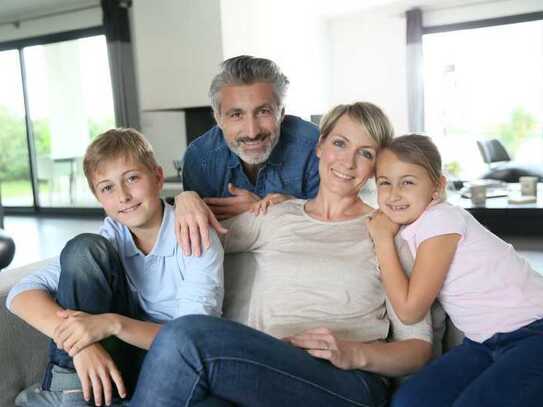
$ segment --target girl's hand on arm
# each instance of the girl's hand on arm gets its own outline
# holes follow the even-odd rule
[[[399,229],[399,225],[393,222],[380,210],[376,210],[368,217],[366,222],[368,227],[368,231],[372,239],[376,245],[385,240],[389,241],[394,239]]]
[[[257,216],[261,214],[266,214],[267,210],[269,206],[275,205],[290,199],[294,199],[293,197],[285,194],[277,193],[271,193],[262,199],[254,203],[249,210],[249,211]]]

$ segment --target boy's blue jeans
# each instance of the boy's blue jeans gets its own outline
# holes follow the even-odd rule
[[[69,241],[61,253],[60,258],[61,270],[56,299],[57,303],[64,309],[78,310],[93,314],[110,313],[116,313],[140,320],[143,314],[136,297],[129,287],[123,266],[116,250],[106,238],[93,234],[82,234]],[[144,355],[144,351],[112,337],[101,342],[112,358],[121,372],[127,389],[133,389],[136,383],[140,365]],[[72,358],[65,352],[57,347],[51,339],[49,346],[49,363],[41,388],[49,391],[52,377],[51,372],[53,365],[69,369],[74,369]]]
[[[464,342],[427,366],[404,383],[394,395],[391,407],[433,407],[437,406],[472,407],[509,407],[518,406],[529,407],[543,406],[543,320],[539,320],[510,333],[498,333],[482,343],[478,343],[466,338]]]
[[[131,401],[130,407],[165,406],[256,406],[261,407],[302,406],[321,407],[383,406],[387,403],[388,386],[383,377],[359,370],[340,370],[327,361],[314,358],[305,351],[261,332],[234,322],[208,316],[191,315],[182,317],[166,324],[160,331],[146,356],[135,393]]]

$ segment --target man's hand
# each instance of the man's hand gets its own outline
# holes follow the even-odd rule
[[[57,316],[64,319],[56,328],[53,335],[53,339],[59,349],[63,349],[72,357],[86,347],[103,339],[116,334],[119,328],[110,314],[104,314],[92,315],[81,311],[65,310],[57,311]]]
[[[222,226],[210,209],[198,195],[198,194],[192,191],[185,191],[175,197],[175,206],[176,224],[175,231],[178,243],[181,247],[185,256],[195,255],[200,257],[202,249],[208,249],[211,244],[208,231],[209,224],[219,233],[223,234],[228,231]]]
[[[258,201],[252,205],[249,211],[257,216],[261,214],[266,214],[269,206],[275,205],[290,199],[294,199],[292,196],[284,194],[278,193],[270,193],[264,198]]]
[[[312,356],[330,361],[336,367],[346,370],[359,368],[361,363],[359,359],[361,354],[360,349],[360,343],[352,341],[345,341],[337,339],[334,333],[326,328],[316,328],[305,331],[301,333],[284,339],[286,341],[295,346],[306,350]]]
[[[398,232],[400,225],[393,222],[380,210],[376,210],[368,217],[367,221],[368,231],[372,239],[376,244],[382,239],[393,239]]]
[[[120,372],[110,356],[99,343],[95,343],[80,351],[73,359],[73,363],[81,383],[83,392],[84,399],[88,402],[93,395],[95,405],[101,406],[103,401],[107,405],[111,404],[113,391],[112,382],[117,389],[118,393],[122,398],[126,397],[126,389]]]
[[[232,197],[214,198],[205,198],[204,200],[217,218],[217,219],[222,220],[236,216],[251,209],[252,205],[261,200],[259,196],[245,189],[238,188],[231,184],[228,185],[229,192],[233,195]]]

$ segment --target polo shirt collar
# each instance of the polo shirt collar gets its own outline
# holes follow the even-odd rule
[[[173,207],[163,201],[164,209],[163,217],[160,229],[154,246],[149,255],[159,256],[160,257],[168,257],[174,255],[177,244],[174,231],[175,215]],[[129,229],[125,225],[125,233],[127,233],[125,241],[125,254],[130,257],[142,254],[135,244],[134,239]]]

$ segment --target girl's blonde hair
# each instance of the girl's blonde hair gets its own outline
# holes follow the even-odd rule
[[[388,144],[393,139],[393,128],[388,118],[382,110],[377,106],[368,102],[357,102],[350,104],[341,104],[336,106],[323,116],[320,123],[320,142],[326,139],[342,116],[346,115],[354,121],[361,124],[368,132],[370,136],[377,144],[379,148]]]
[[[90,188],[93,193],[95,193],[93,181],[99,166],[105,162],[114,160],[118,158],[130,158],[136,162],[142,164],[152,172],[158,167],[151,144],[145,138],[141,133],[134,129],[130,128],[118,128],[116,129],[111,129],[99,135],[88,147],[84,156],[83,165],[84,173]]]
[[[430,137],[418,134],[408,134],[393,139],[385,148],[395,154],[403,162],[420,166],[424,168],[435,185],[440,185],[442,174],[442,162],[440,154],[436,146],[433,142]]]

